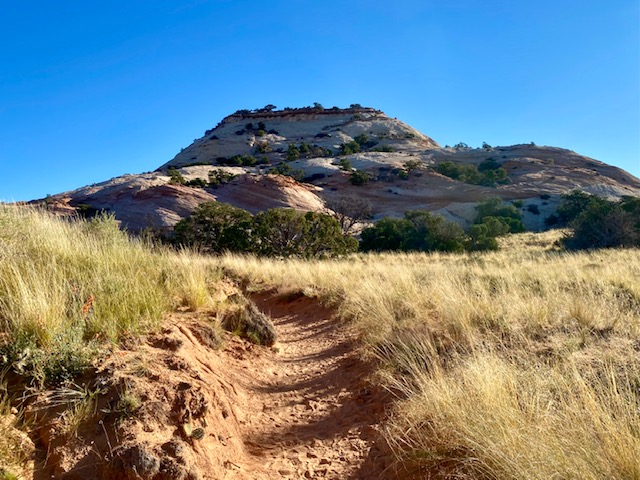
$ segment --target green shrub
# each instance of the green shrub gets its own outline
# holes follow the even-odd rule
[[[499,168],[501,168],[501,164],[496,160],[492,157],[490,157],[481,162],[478,166],[478,171],[483,172],[490,170],[496,170]]]
[[[562,227],[567,226],[574,220],[584,212],[588,210],[592,207],[604,207],[609,201],[599,196],[590,194],[580,190],[574,190],[561,196],[561,200],[556,210],[557,221],[557,225]]]
[[[410,221],[406,219],[399,219],[386,217],[376,222],[372,227],[366,228],[362,231],[360,245],[360,249],[365,252],[372,251],[400,251],[405,249],[405,242],[411,235],[413,231],[413,227]]]
[[[341,170],[348,172],[351,172],[353,169],[352,165],[349,159],[345,158],[343,158],[339,160],[338,164]]]
[[[256,158],[250,155],[235,155],[229,158],[223,157],[217,157],[217,163],[221,165],[240,166],[254,166],[257,162]]]
[[[375,152],[394,152],[395,150],[392,146],[388,145],[379,145],[370,149],[370,151]]]
[[[169,182],[170,184],[183,185],[187,182],[186,181],[181,173],[174,167],[170,167],[168,171],[168,174],[170,178]]]
[[[252,214],[242,209],[234,207],[228,204],[215,202],[206,202],[199,205],[190,216],[178,222],[174,227],[175,241],[179,244],[197,247],[208,253],[219,253],[227,251],[237,252],[248,251],[252,244]]]
[[[497,184],[508,183],[507,171],[499,165],[494,159],[487,159],[478,166],[471,164],[456,164],[450,161],[441,162],[434,167],[437,172],[441,174],[465,183],[493,187]]]
[[[361,250],[366,251],[437,251],[460,252],[465,250],[468,238],[462,228],[457,223],[446,221],[444,217],[432,214],[426,211],[407,211],[403,219],[397,219],[386,217],[377,222],[374,226],[364,229],[361,236]]]
[[[197,188],[204,188],[208,186],[208,182],[205,180],[199,177],[195,178],[195,179],[185,182],[185,186],[187,186]]]
[[[340,225],[336,219],[328,215],[314,212],[301,212],[291,209],[270,209],[255,215],[255,230],[258,240],[255,251],[259,254],[269,256],[313,258],[311,257],[325,257],[345,254],[357,250],[357,241],[351,237],[344,236]]]
[[[377,142],[369,137],[366,133],[362,133],[358,135],[352,139],[359,145],[361,150],[368,149],[375,146]]]
[[[540,211],[538,205],[532,204],[531,204],[527,206],[527,211],[535,215],[539,215],[540,213]]]
[[[270,145],[267,141],[262,141],[264,142],[260,142],[257,144],[255,149],[256,153],[268,153],[272,151],[272,147]]]
[[[288,176],[293,178],[297,181],[302,181],[306,175],[302,169],[296,169],[292,168],[289,164],[285,163],[280,163],[274,168],[270,169],[268,173],[281,175]]]
[[[351,142],[344,143],[340,145],[340,151],[339,155],[348,155],[357,153],[361,151],[361,147],[359,143],[355,141],[349,141]]]
[[[471,251],[479,251],[498,250],[499,246],[495,235],[492,234],[490,223],[486,224],[477,224],[471,225],[469,232],[470,240],[468,244],[468,249]]]
[[[300,152],[301,156],[305,156],[305,157],[309,155],[311,150],[310,151],[310,147],[307,143],[303,142],[299,145],[299,147],[298,148]]]
[[[208,175],[208,185],[215,188],[220,185],[226,184],[236,177],[236,175],[224,171],[219,169],[211,170]]]
[[[370,181],[371,177],[368,173],[360,170],[353,170],[350,175],[349,181],[356,186],[362,186],[366,184]]]
[[[513,205],[506,204],[499,197],[493,197],[481,202],[476,208],[478,214],[474,223],[479,224],[484,223],[487,218],[491,217],[509,227],[507,233],[519,233],[525,230],[522,221],[522,213]]]
[[[423,164],[420,162],[416,160],[407,160],[403,165],[403,166],[407,173],[409,173],[415,170],[419,170],[423,168]]]
[[[409,211],[405,213],[405,217],[412,225],[412,235],[406,240],[405,245],[407,250],[426,251],[462,252],[465,248],[466,236],[461,226],[457,223],[448,221],[441,215],[435,215],[425,211]]]
[[[84,372],[91,364],[93,360],[106,350],[93,340],[84,340],[80,325],[76,324],[70,328],[75,331],[55,336],[47,348],[40,348],[36,340],[31,335],[23,334],[16,336],[13,341],[0,347],[0,368],[11,368],[19,375],[30,379],[39,388],[43,388],[49,385],[65,383],[72,380]]]
[[[634,197],[624,197],[616,202],[609,201],[600,197],[591,200],[588,205],[569,225],[574,231],[563,239],[563,244],[570,249],[608,248],[615,247],[640,247],[640,198]],[[577,195],[573,195],[571,199],[576,200]]]
[[[289,144],[288,147],[286,158],[287,161],[294,161],[300,158],[301,154],[300,150],[298,148],[295,144]]]
[[[321,146],[315,145],[311,145],[310,147],[310,151],[308,155],[309,158],[324,157],[329,157],[333,156],[333,152],[329,149]]]
[[[443,175],[453,179],[458,179],[460,175],[459,169],[457,165],[450,161],[447,161],[437,164],[434,168],[437,172]]]
[[[267,256],[314,258],[340,255],[356,251],[358,243],[354,238],[344,235],[340,223],[332,216],[314,212],[301,212],[291,209],[276,208],[265,211],[253,216],[249,212],[224,203],[207,202],[200,205],[191,216],[180,221],[174,228],[175,242],[182,245],[193,246],[209,253],[234,252],[251,252]]]

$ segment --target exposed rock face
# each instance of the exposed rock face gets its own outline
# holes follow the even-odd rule
[[[339,150],[341,144],[351,141],[357,136],[364,133],[381,146],[388,145],[416,151],[439,147],[433,140],[398,120],[389,118],[382,112],[365,108],[357,109],[324,110],[300,109],[289,111],[267,112],[241,115],[235,114],[227,117],[214,129],[206,132],[204,136],[193,143],[160,168],[165,169],[171,166],[181,167],[198,163],[215,164],[217,158],[238,155],[249,155],[264,156],[272,162],[284,159],[289,144],[298,144],[302,142],[335,151]],[[267,145],[261,149],[270,151],[256,152],[262,145]]]
[[[48,202],[60,211],[81,205],[112,211],[130,231],[149,227],[169,227],[190,213],[200,203],[213,200],[230,203],[253,212],[279,207],[318,211],[323,209],[324,200],[348,191],[371,200],[375,219],[388,215],[400,216],[407,210],[424,209],[443,214],[464,224],[474,220],[476,203],[487,197],[498,196],[506,200],[522,200],[524,220],[529,229],[544,229],[544,219],[554,212],[561,194],[576,189],[611,197],[626,195],[640,196],[640,180],[621,169],[561,148],[527,145],[487,148],[442,148],[433,140],[405,124],[376,110],[367,108],[323,110],[305,108],[285,110],[237,113],[225,118],[222,122],[153,173],[123,176],[95,185],[53,196]],[[490,158],[507,171],[508,182],[494,186],[471,185],[439,174],[430,167],[445,161],[476,166]],[[199,188],[170,184],[169,167],[178,168],[186,180],[207,179],[210,172],[219,171],[236,177],[215,187]],[[353,168],[368,173],[371,179],[365,186],[353,186],[345,159]],[[251,155],[260,161],[250,166],[223,166],[235,155]],[[293,170],[303,181],[299,182],[288,176],[272,174],[277,165]],[[343,146],[355,140],[360,142],[361,152],[345,155]],[[295,145],[300,150],[300,158],[287,162],[288,145]]]

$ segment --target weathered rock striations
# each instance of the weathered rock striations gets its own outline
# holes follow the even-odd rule
[[[506,200],[521,200],[525,224],[535,230],[544,228],[544,221],[555,209],[561,194],[576,189],[611,197],[627,195],[640,196],[640,180],[621,169],[565,149],[528,144],[478,148],[442,148],[432,139],[400,121],[374,109],[357,107],[346,109],[302,108],[298,109],[243,111],[230,115],[159,168],[156,172],[118,177],[105,182],[49,197],[48,203],[63,212],[79,207],[111,211],[130,231],[150,227],[169,227],[188,214],[200,203],[213,200],[230,203],[253,212],[279,207],[318,211],[323,209],[324,200],[349,192],[371,200],[374,217],[400,216],[407,210],[424,209],[443,214],[464,224],[473,220],[477,203],[487,197],[498,196]],[[487,186],[469,184],[437,173],[432,167],[448,160],[458,165],[479,165],[489,159],[506,170],[507,178],[503,183]],[[226,179],[218,185],[199,188],[170,183],[169,168],[177,168],[187,181],[199,178],[206,180],[212,171],[224,172]],[[370,181],[360,187],[350,183],[351,169],[368,173]]]

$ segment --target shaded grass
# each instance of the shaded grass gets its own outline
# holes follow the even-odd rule
[[[6,387],[4,383],[4,379],[0,377],[0,431],[2,431],[2,435],[0,435],[0,480],[11,480],[20,478],[18,474],[24,472],[22,467],[29,459],[29,455],[25,450],[23,442],[26,440],[21,436],[16,427],[17,422],[17,418],[11,414],[11,408],[9,400],[6,394]]]

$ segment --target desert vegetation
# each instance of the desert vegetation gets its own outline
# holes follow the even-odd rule
[[[498,161],[491,157],[486,159],[478,165],[472,164],[459,164],[449,161],[445,161],[438,164],[434,167],[435,171],[450,178],[466,183],[470,184],[494,187],[498,184],[504,184],[509,182],[507,172]]]
[[[546,219],[546,224],[554,226],[571,227],[570,233],[562,239],[565,248],[574,249],[606,248],[617,247],[640,247],[640,198],[634,197],[623,197],[616,202],[599,196],[577,190],[564,195],[556,213]]]
[[[92,220],[65,220],[26,208],[2,207],[0,214],[0,302],[1,368],[14,384],[20,378],[24,388],[39,389],[67,385],[114,345],[160,327],[166,314],[180,307],[220,309],[215,296],[221,280],[240,282],[250,291],[282,290],[310,296],[334,308],[341,322],[350,323],[379,369],[375,378],[398,398],[383,433],[400,466],[420,478],[592,478],[630,479],[640,477],[640,365],[638,361],[640,338],[640,253],[636,248],[562,252],[559,241],[571,230],[501,236],[497,240],[503,248],[498,252],[448,253],[367,253],[329,259],[279,258],[230,253],[215,257],[150,245],[119,230],[112,216],[98,215]],[[340,223],[285,210],[266,212],[261,220],[230,210],[228,220],[242,231],[244,222],[256,222],[251,231],[261,231],[270,242],[279,242],[288,225],[329,230],[344,239]],[[246,317],[260,317],[251,303],[240,299],[218,318],[231,329],[252,340],[269,344],[274,341],[272,330],[247,326]],[[0,465],[14,465],[21,460],[10,434],[0,442]],[[511,209],[495,202],[486,204],[481,224],[500,213],[508,219]],[[633,211],[634,202],[628,199],[617,205]]]
[[[253,215],[247,211],[228,204],[213,202],[205,202],[198,207],[191,216],[180,221],[174,228],[176,244],[197,248],[208,253],[239,252],[256,254],[261,256],[315,258],[343,255],[357,250],[357,239],[344,234],[343,225],[335,218],[327,214],[312,212],[301,212],[291,209],[275,208]]]
[[[489,198],[476,206],[477,214],[475,221],[466,232],[458,223],[446,220],[443,216],[424,211],[406,211],[403,218],[384,218],[363,230],[361,236],[360,249],[365,252],[373,251],[378,252],[390,251],[423,252],[436,251],[453,252],[495,250],[499,248],[497,237],[512,233],[524,232],[520,211],[513,205],[507,204],[498,198]]]
[[[36,387],[71,379],[89,364],[103,346],[156,327],[167,312],[182,304],[196,308],[210,301],[208,287],[215,278],[215,272],[206,266],[206,260],[185,252],[154,251],[142,241],[132,240],[120,229],[112,216],[99,215],[91,220],[64,221],[42,212],[3,206],[0,210],[0,257],[0,326],[3,341],[0,349],[3,368],[11,367]]]
[[[402,463],[423,478],[637,478],[640,473],[640,411],[638,349],[640,330],[640,288],[637,250],[615,250],[586,253],[562,253],[544,248],[559,238],[551,232],[549,241],[537,240],[539,248],[530,248],[532,234],[524,234],[522,243],[511,239],[502,252],[478,254],[371,254],[343,260],[315,262],[288,261],[283,262],[228,256],[222,260],[225,269],[251,282],[252,288],[299,289],[335,305],[342,317],[355,323],[372,356],[380,359],[385,384],[401,398],[385,433]]]

